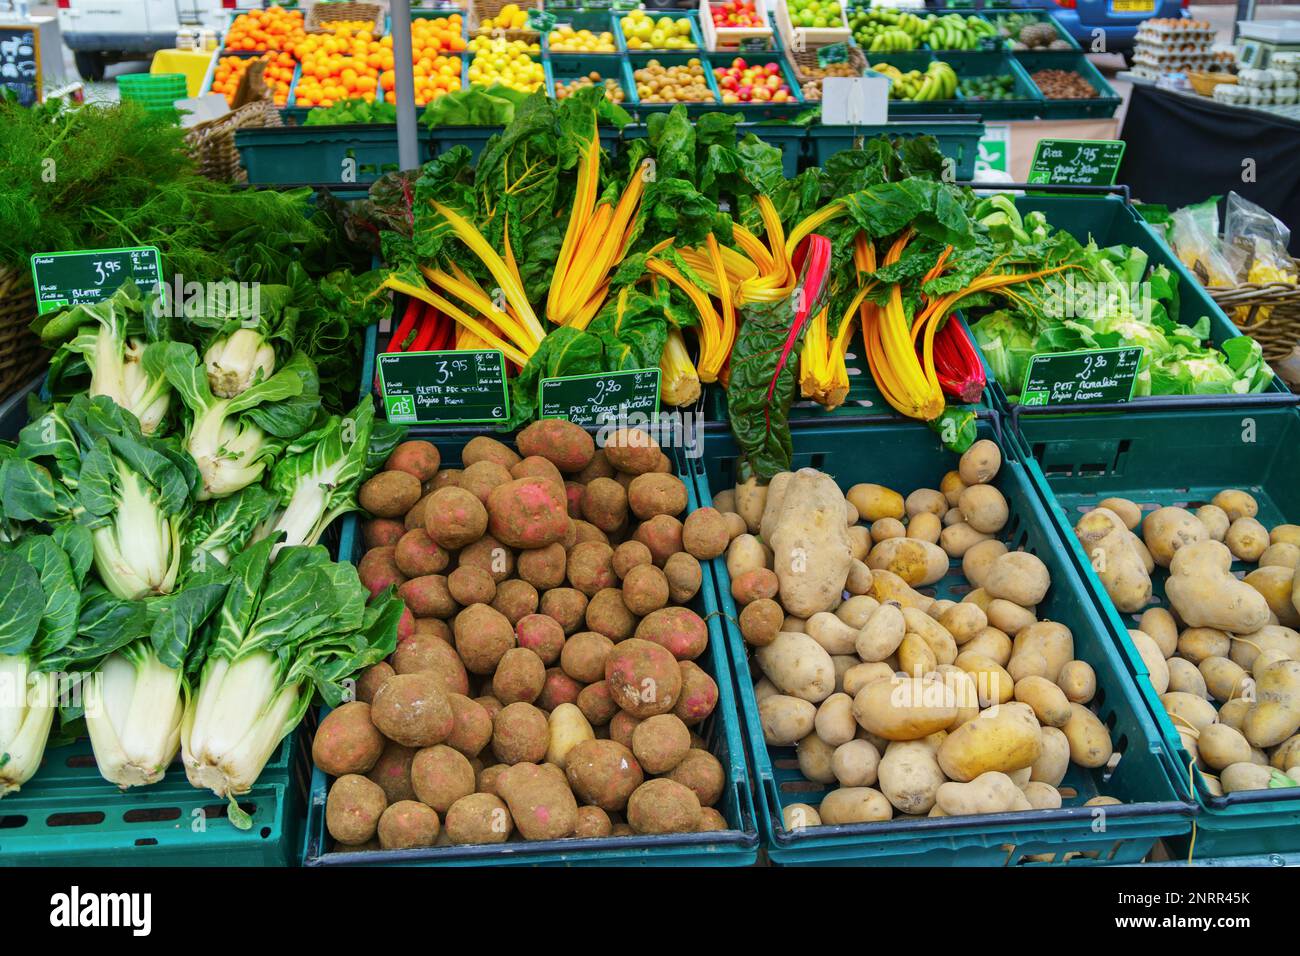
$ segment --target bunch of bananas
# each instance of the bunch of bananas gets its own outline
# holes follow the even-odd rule
[[[926,29],[926,19],[909,12],[890,9],[851,12],[849,18],[849,26],[856,44],[870,52],[899,52],[917,49],[920,45],[922,36]]]
[[[886,63],[875,63],[871,65],[872,69],[889,77],[892,81],[890,89],[890,99],[916,101],[946,100],[954,97],[958,81],[956,74],[950,65],[942,61],[932,61],[925,71],[912,70],[905,73]]]
[[[922,38],[929,48],[935,50],[973,50],[979,48],[982,39],[999,37],[997,27],[991,22],[975,16],[965,16],[954,13],[941,16],[928,16],[926,22],[926,29]]]

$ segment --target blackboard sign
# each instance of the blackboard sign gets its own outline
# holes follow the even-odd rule
[[[38,315],[71,305],[99,302],[110,298],[119,287],[130,279],[146,293],[162,283],[159,251],[154,246],[36,254],[30,257],[37,298]]]
[[[23,25],[0,26],[0,85],[12,91],[22,106],[32,106],[42,100],[42,81],[40,59],[39,33],[34,27]]]
[[[1020,399],[1022,405],[1045,405],[1125,402],[1130,401],[1143,353],[1143,347],[1134,347],[1057,353],[1037,354],[1030,361]]]
[[[637,414],[652,416],[658,413],[660,390],[660,370],[656,368],[550,378],[541,380],[539,399],[539,418],[562,418],[579,425],[595,425],[614,421],[623,415]]]
[[[509,399],[503,353],[498,350],[452,350],[427,352],[387,353],[378,355],[378,372],[388,420],[395,423],[466,423],[505,421],[509,415]]]
[[[1114,184],[1125,147],[1124,141],[1101,141],[1040,139],[1037,143],[1027,182],[1057,185],[1105,186]]]

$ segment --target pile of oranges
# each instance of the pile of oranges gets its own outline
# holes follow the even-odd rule
[[[265,85],[271,89],[275,106],[286,105],[294,74],[295,62],[289,52],[266,53],[258,58],[231,56],[223,57],[218,61],[210,88],[211,92],[224,95],[228,104],[232,105],[241,80],[249,65],[259,59],[266,64],[263,74]]]
[[[281,52],[293,53],[296,46],[306,35],[304,27],[304,17],[301,10],[287,10],[279,6],[273,6],[263,10],[253,10],[237,16],[226,34],[225,48],[232,51]]]
[[[297,44],[296,51],[302,69],[294,104],[304,107],[329,106],[347,99],[395,102],[395,77],[391,36],[374,37],[371,24],[332,23],[332,33],[308,35]],[[412,21],[412,39],[416,105],[423,106],[445,93],[461,88],[461,59],[454,54],[464,50],[465,43],[461,36],[461,16],[454,14],[445,18],[421,18]]]

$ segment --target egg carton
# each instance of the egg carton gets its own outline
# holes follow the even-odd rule
[[[1297,75],[1295,71],[1269,68],[1267,69],[1245,69],[1240,71],[1238,75],[1239,85],[1248,88],[1260,88],[1264,89],[1297,85]]]
[[[1135,53],[1145,53],[1154,58],[1180,56],[1188,54],[1198,54],[1212,57],[1213,53],[1208,44],[1194,44],[1156,45],[1140,42],[1135,45]]]
[[[1170,72],[1182,70],[1204,71],[1214,62],[1209,54],[1187,54],[1169,57],[1162,57],[1156,58],[1145,56],[1141,53],[1135,53],[1133,59],[1134,64],[1147,66],[1163,72]]]
[[[1146,34],[1164,37],[1186,37],[1213,40],[1216,32],[1212,24],[1207,20],[1176,18],[1153,18],[1142,22],[1139,26],[1139,35]]]

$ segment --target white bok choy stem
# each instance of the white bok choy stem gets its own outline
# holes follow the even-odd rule
[[[36,674],[32,668],[32,661],[25,655],[0,655],[0,797],[18,790],[34,776],[41,764],[56,709],[57,684],[54,674]]]

